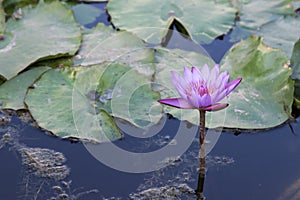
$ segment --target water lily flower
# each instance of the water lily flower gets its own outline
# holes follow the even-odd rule
[[[204,65],[200,71],[197,67],[192,67],[190,71],[187,67],[184,67],[184,77],[181,76],[177,73],[171,70],[172,76],[171,80],[177,91],[180,96],[179,98],[170,98],[158,100],[160,103],[179,108],[188,109],[198,109],[200,114],[200,119],[199,123],[200,127],[199,141],[200,145],[199,161],[198,178],[198,185],[196,191],[197,198],[202,196],[204,179],[206,170],[205,169],[205,133],[205,115],[206,111],[215,111],[220,110],[225,108],[230,104],[226,103],[217,103],[223,99],[238,86],[242,79],[243,78],[239,78],[230,82],[229,81],[229,75],[227,71],[222,72],[220,73],[219,65],[217,63],[214,68],[210,70],[208,65]]]
[[[207,64],[205,64],[200,71],[197,67],[192,67],[190,71],[187,67],[184,67],[184,75],[182,78],[177,72],[171,71],[172,75],[171,81],[175,87],[177,91],[180,96],[179,98],[170,98],[158,100],[160,103],[179,108],[186,109],[196,109],[206,111],[215,111],[220,110],[227,107],[230,104],[224,103],[217,103],[223,99],[238,86],[242,79],[243,78],[239,78],[230,82],[229,81],[229,75],[227,71],[221,72],[218,64],[214,65],[216,66],[210,70]]]

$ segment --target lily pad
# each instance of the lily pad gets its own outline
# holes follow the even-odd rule
[[[156,101],[160,98],[159,93],[153,91],[151,88],[152,80],[151,82],[152,75],[147,76],[139,71],[137,68],[133,68],[119,63],[105,63],[95,67],[88,67],[79,74],[78,74],[74,85],[81,93],[86,95],[92,102],[93,107],[96,109],[101,109],[105,110],[113,116],[129,122],[138,127],[146,127],[157,123],[162,118],[162,106]],[[84,105],[81,103],[76,103],[76,105]],[[73,104],[77,98],[73,98]],[[81,113],[80,109],[77,113]],[[74,107],[75,111],[76,107]]]
[[[231,37],[231,41],[234,42],[246,38],[252,34],[256,33],[263,25],[267,25],[268,23],[273,22],[285,16],[295,16],[293,5],[292,7],[293,0],[279,0],[275,1],[261,0],[230,0],[239,13],[239,20],[236,25],[232,32]]]
[[[77,138],[84,140],[99,142],[111,141],[123,137],[119,129],[110,115],[104,110],[100,109],[100,111],[96,112],[91,101],[87,96],[87,94],[82,93],[82,87],[90,83],[82,82],[81,88],[74,87],[74,82],[77,76],[80,76],[80,73],[84,73],[85,68],[70,68],[72,69],[60,70],[56,70],[52,69],[48,71],[42,76],[40,80],[36,82],[37,87],[29,90],[25,100],[29,110],[33,117],[35,119],[39,126],[50,131],[56,135],[65,138]]]
[[[279,48],[283,50],[287,55],[289,57],[291,57],[294,43],[300,38],[300,17],[286,17],[267,24],[263,26],[262,26],[258,33],[258,35],[263,36],[264,38],[264,43],[274,48]]]
[[[274,1],[264,0],[246,0],[248,1],[241,0],[243,1],[239,1],[239,5],[235,5],[241,9],[239,9],[240,13],[240,21],[237,23],[242,27],[252,30],[256,30],[261,26],[276,20],[282,17],[283,16],[289,16],[287,15],[293,16],[295,15],[293,7],[291,4],[294,0],[278,0]]]
[[[5,32],[5,14],[2,4],[2,0],[0,0],[0,41],[4,39],[3,36]]]
[[[293,69],[292,79],[296,79],[300,80],[300,38],[294,45],[293,49],[293,53],[291,59],[291,65]]]
[[[0,74],[7,79],[9,79],[16,75],[32,63],[39,60],[49,58],[59,57],[67,55],[74,55],[80,46],[81,34],[80,29],[73,16],[72,11],[68,9],[58,1],[55,1],[49,4],[45,3],[42,0],[36,7],[31,9],[30,6],[23,10],[23,14],[22,18],[18,20],[12,19],[8,20],[6,27],[6,31],[11,33],[12,36],[7,46],[1,49],[0,50]]]
[[[298,40],[295,44],[293,49],[293,53],[291,59],[291,67],[293,68],[293,72],[291,77],[294,81],[295,79],[295,97],[298,99],[300,99],[300,40]]]
[[[131,1],[110,0],[107,5],[107,9],[112,19],[112,23],[119,29],[126,30],[134,33],[148,43],[159,44],[165,36],[172,23],[176,21],[182,24],[192,39],[198,43],[208,43],[218,36],[226,33],[233,27],[236,11],[227,0],[221,0],[213,1],[209,0],[187,1],[176,0],[170,1],[162,1],[158,0],[146,1],[131,0]]]
[[[0,100],[2,103],[2,108],[8,109],[12,109],[16,110],[21,109],[25,109],[24,101],[27,90],[30,86],[34,87],[33,83],[46,71],[50,69],[49,67],[38,67],[25,72],[7,81],[3,84],[0,87]]]
[[[151,87],[152,81],[151,79],[153,74],[147,76],[140,72],[138,68],[134,68],[116,63],[110,63],[112,64],[107,64],[105,69],[101,75],[97,89],[99,96],[98,106],[106,110],[114,116],[125,120],[138,127],[146,127],[157,123],[163,115],[161,115],[162,107],[157,101],[160,97],[159,93],[152,91]]]
[[[246,40],[240,42],[234,46],[232,48],[223,59],[221,69],[228,71],[232,78],[242,77],[244,79],[241,83],[229,96],[225,101],[231,105],[228,108],[222,111],[213,113],[213,117],[217,119],[222,117],[222,115],[226,114],[224,124],[211,124],[212,127],[223,126],[232,128],[255,129],[263,129],[277,126],[285,122],[290,116],[293,99],[294,83],[290,78],[292,71],[288,66],[289,61],[283,52],[277,49],[273,49],[263,44],[261,38],[250,37]]]
[[[108,27],[103,24],[99,23],[93,30],[86,29],[83,35],[82,46],[77,54],[74,59],[74,66],[78,65],[85,66],[107,62],[116,62],[125,64],[132,67],[141,65],[150,64],[154,62],[153,50],[146,48],[146,46],[139,38],[128,32],[123,31],[119,32],[114,31],[111,27]]]
[[[80,3],[82,4],[78,4],[73,7],[72,8],[73,12],[74,10],[74,15],[79,24],[84,25],[82,26],[95,22],[96,18],[100,16],[101,15],[103,11],[98,8],[95,7],[95,6],[88,4]]]

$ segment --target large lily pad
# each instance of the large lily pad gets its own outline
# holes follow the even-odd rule
[[[38,67],[25,72],[7,81],[3,84],[0,87],[0,100],[2,104],[2,108],[18,110],[19,109],[25,109],[24,100],[28,87],[32,85],[44,72],[50,69],[49,67]]]
[[[105,111],[101,109],[96,112],[91,100],[88,98],[88,94],[81,93],[84,86],[89,86],[89,82],[81,82],[81,88],[74,87],[74,82],[77,76],[84,72],[85,68],[73,68],[68,70],[50,70],[44,74],[38,82],[36,82],[37,87],[29,90],[25,100],[29,110],[39,126],[50,131],[56,135],[65,138],[77,138],[90,141],[103,142],[110,140],[116,140],[122,136],[112,117]],[[93,77],[88,77],[92,80],[93,80]],[[90,82],[94,84],[94,81]]]
[[[51,57],[58,57],[64,55],[73,55],[79,48],[81,37],[80,29],[73,16],[72,11],[68,9],[61,3],[57,1],[47,4],[42,1],[34,8],[27,7],[27,9],[23,9],[23,16],[20,20],[11,19],[7,22],[6,31],[12,34],[12,38],[6,38],[5,40],[10,39],[7,46],[0,49],[0,74],[7,79],[10,79],[35,61]]]
[[[147,47],[141,40],[132,34],[128,32],[123,31],[119,32],[114,31],[111,27],[108,27],[103,24],[99,23],[93,30],[85,30],[83,37],[82,46],[77,54],[74,59],[74,65],[78,65],[85,66],[107,62],[116,62],[125,64],[132,67],[147,64],[152,64],[154,60],[153,51]]]
[[[236,10],[232,8],[230,3],[226,0],[210,1],[212,0],[184,1],[179,0],[167,1],[162,1],[158,0],[146,1],[130,0],[132,1],[116,0],[110,0],[107,5],[107,9],[112,19],[113,24],[118,28],[132,32],[136,34],[146,42],[157,44],[161,42],[174,20],[182,24],[193,40],[199,43],[208,43],[218,36],[226,33],[231,29],[234,22]]]
[[[264,43],[274,48],[279,48],[283,50],[287,55],[289,57],[291,57],[294,43],[300,38],[300,18],[298,17],[286,17],[267,24],[263,26],[262,26],[258,33],[258,35],[260,35],[264,37]]]
[[[242,77],[243,81],[234,92],[230,94],[228,99],[226,100],[230,105],[226,110],[214,113],[213,114],[213,118],[222,118],[221,114],[226,114],[224,126],[232,128],[234,127],[248,129],[261,129],[273,127],[280,125],[289,118],[291,111],[291,107],[293,100],[294,84],[290,77],[292,71],[288,66],[288,60],[282,51],[265,46],[262,42],[262,38],[251,37],[246,40],[242,41],[233,47],[224,58],[223,61],[222,70],[227,70],[232,77],[233,78]],[[212,127],[220,126],[220,124],[213,124]]]

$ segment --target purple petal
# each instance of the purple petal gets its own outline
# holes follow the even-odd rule
[[[182,98],[185,98],[186,94],[185,93],[187,87],[187,83],[186,82],[177,72],[171,71],[172,76],[171,79],[170,79],[178,93]]]
[[[227,71],[223,71],[225,72],[222,72],[219,76],[217,80],[216,87],[217,88],[221,89],[221,90],[225,89],[225,87],[227,84],[229,79],[229,75],[228,75]]]
[[[225,98],[226,94],[226,92],[228,91],[224,90],[223,91],[216,93],[213,99],[213,103],[217,103],[218,102],[224,98]]]
[[[215,88],[214,86],[216,85],[218,77],[219,77],[219,65],[216,64],[214,68],[212,69],[211,70],[209,75],[206,80],[207,87],[210,89],[214,90]]]
[[[225,88],[227,89],[226,93],[226,97],[232,90],[234,90],[242,80],[242,78],[239,78],[235,80],[230,82],[230,83],[227,84]]]
[[[219,103],[221,104],[216,104],[202,108],[200,109],[207,111],[217,111],[225,108],[230,104],[224,103]]]
[[[215,72],[218,76],[220,72],[220,68],[219,64],[215,64],[215,67],[213,68],[214,74]]]
[[[166,105],[172,106],[178,108],[188,109],[195,108],[184,99],[182,98],[169,98],[167,99],[162,99],[158,100],[158,102]]]
[[[193,76],[193,80],[196,82],[202,82],[203,80],[203,75],[200,70],[196,67],[192,67],[192,71],[191,69]]]
[[[185,67],[184,68],[184,79],[189,83],[193,81],[192,74],[191,70],[189,68]]]
[[[189,103],[190,104],[194,106],[192,107],[199,108],[198,99],[199,95],[193,90],[191,92],[191,96],[187,96],[187,99]]]
[[[208,106],[212,104],[211,97],[209,94],[205,94],[201,97],[199,97],[198,102],[199,107],[204,107]]]
[[[201,72],[203,76],[203,79],[206,81],[208,79],[210,72],[209,68],[207,64],[206,64],[202,67]]]

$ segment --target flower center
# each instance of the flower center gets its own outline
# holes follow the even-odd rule
[[[186,89],[186,94],[187,96],[191,96],[193,91],[197,93],[199,96],[203,96],[205,94],[209,94],[209,91],[207,87],[204,82],[204,81],[200,82],[191,82],[188,86],[187,91]]]

